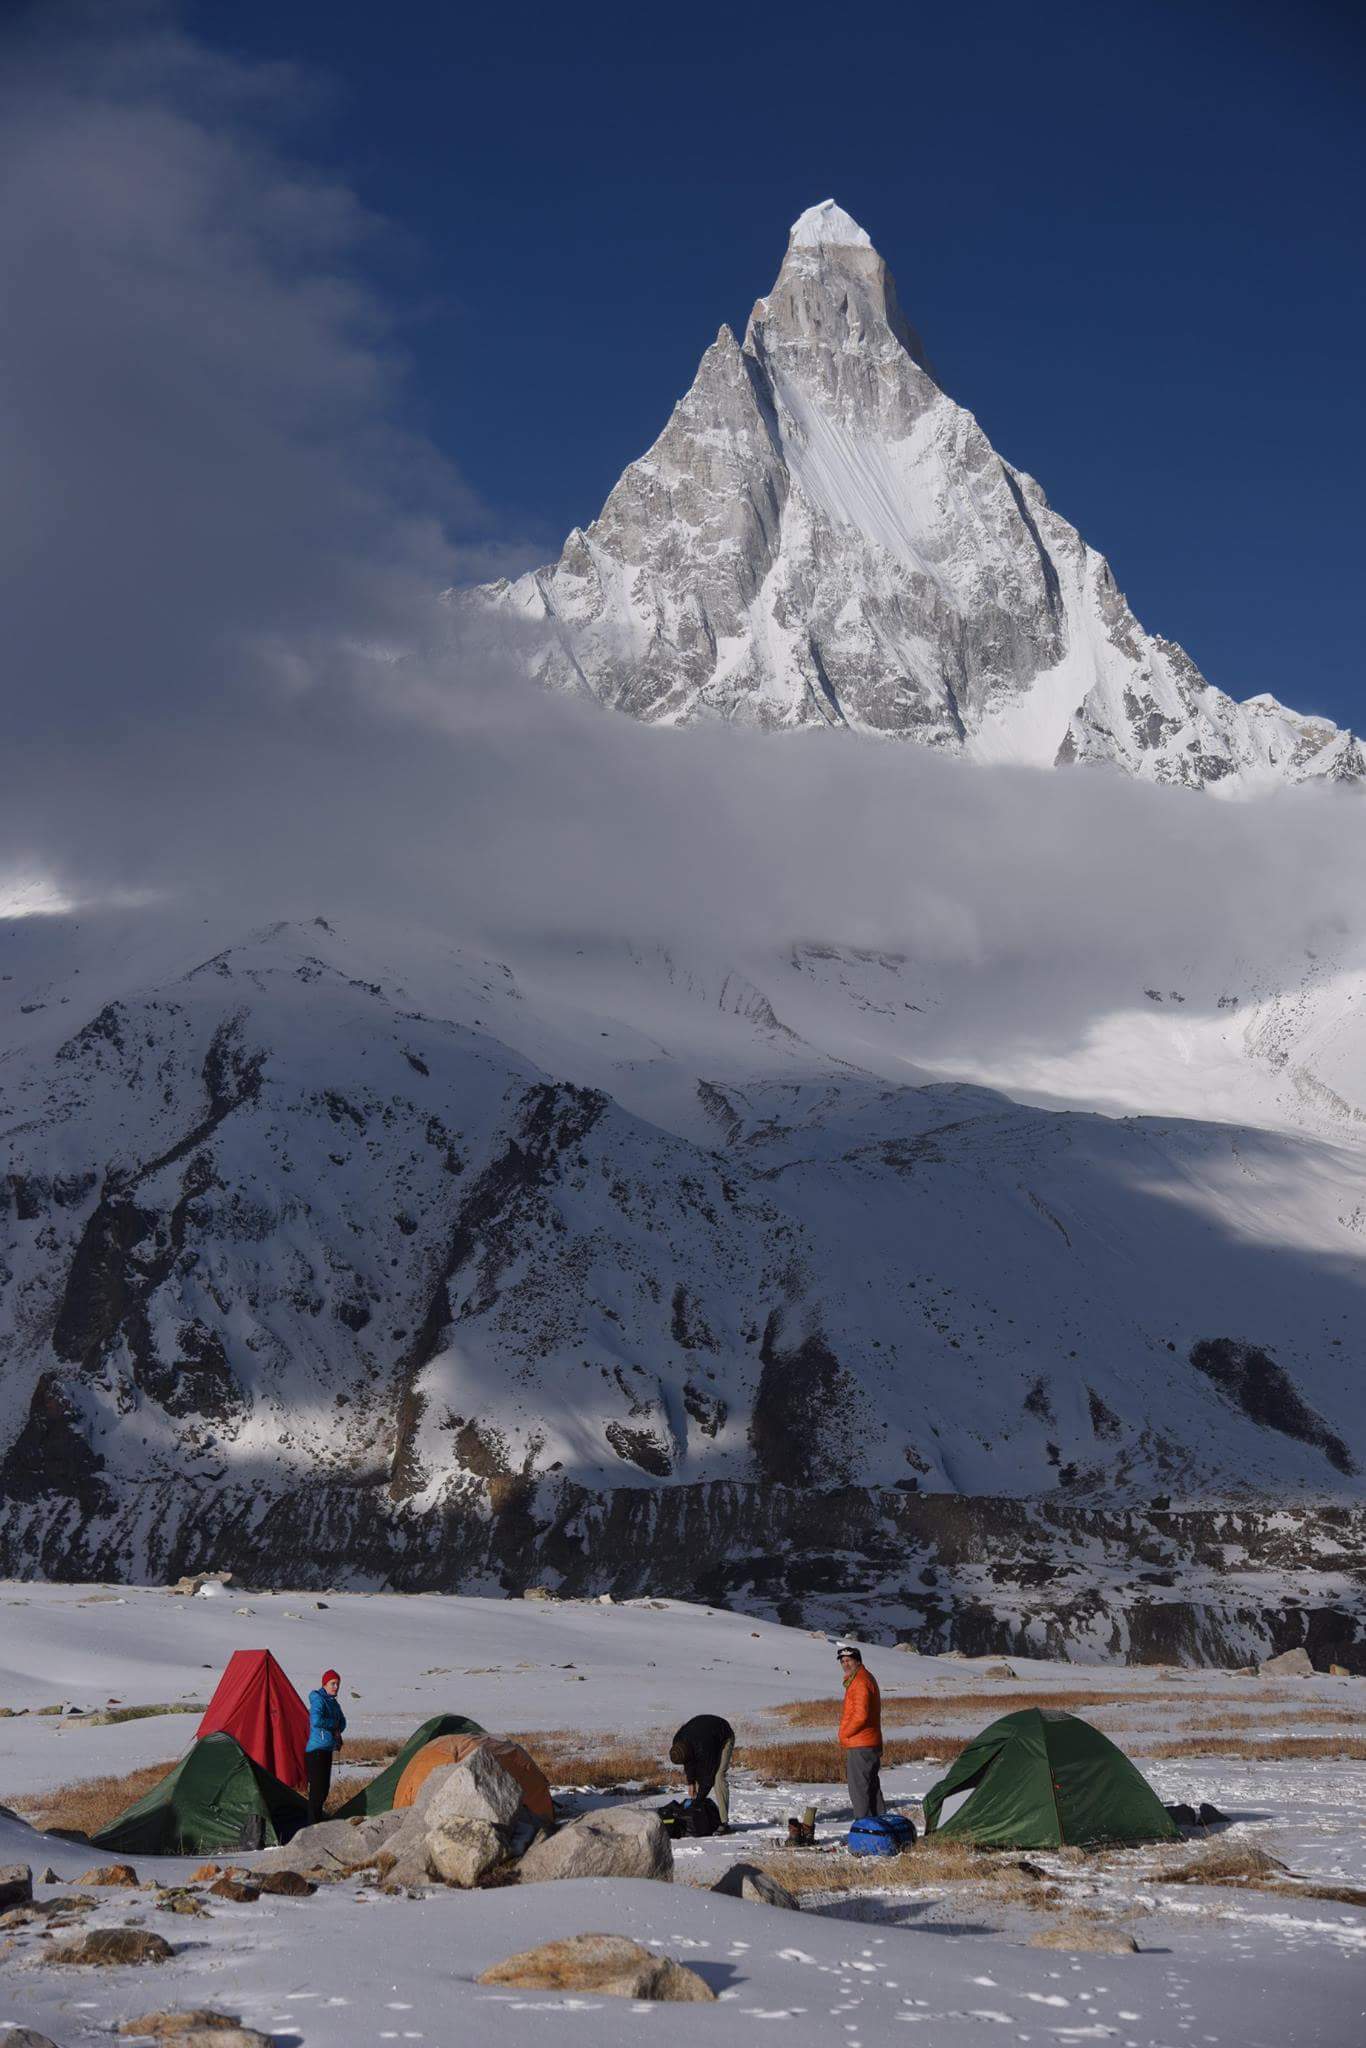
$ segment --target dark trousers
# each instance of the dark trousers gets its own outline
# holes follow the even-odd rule
[[[881,1747],[872,1746],[846,1748],[844,1752],[847,1782],[853,1815],[856,1820],[883,1814],[886,1810],[880,1784]]]
[[[334,1752],[330,1749],[313,1749],[306,1752],[306,1761],[308,1784],[308,1821],[310,1825],[322,1819],[330,1787]]]

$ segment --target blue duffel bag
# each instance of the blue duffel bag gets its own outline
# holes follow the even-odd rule
[[[910,1820],[899,1814],[889,1813],[881,1816],[872,1816],[854,1821],[847,1837],[847,1848],[851,1854],[894,1856],[911,1847],[917,1839],[917,1830]]]

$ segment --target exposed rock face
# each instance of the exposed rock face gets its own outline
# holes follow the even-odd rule
[[[432,1874],[448,1885],[470,1888],[508,1859],[508,1849],[501,1831],[488,1823],[470,1820],[454,1820],[429,1830],[427,1841],[429,1864]]]
[[[754,306],[742,345],[724,325],[657,442],[623,474],[594,525],[571,533],[557,564],[481,591],[464,608],[525,622],[541,678],[655,723],[718,717],[765,728],[834,727],[1037,764],[1102,761],[1154,780],[1198,787],[1366,777],[1361,743],[1324,720],[1299,718],[1266,695],[1240,704],[1209,686],[1180,647],[1143,633],[1104,563],[1049,506],[1037,483],[998,457],[973,417],[943,392],[900,309],[888,270],[863,230],[830,200],[800,217],[772,292]]]

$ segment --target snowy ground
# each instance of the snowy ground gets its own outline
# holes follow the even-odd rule
[[[1319,1899],[1156,1885],[1148,1854],[1087,1860],[1064,1871],[1080,1907],[1116,1915],[1142,1945],[1136,1956],[1100,1956],[1034,1949],[1026,1941],[1051,1916],[917,1881],[912,1857],[879,1892],[810,1895],[802,1917],[713,1897],[699,1888],[734,1858],[773,1850],[791,1813],[813,1797],[827,1843],[840,1838],[840,1802],[831,1787],[760,1787],[739,1771],[732,1838],[678,1848],[674,1886],[595,1882],[389,1900],[361,1883],[241,1906],[215,1901],[211,1919],[179,1920],[156,1912],[149,1894],[108,1892],[86,1924],[146,1923],[177,1943],[177,1959],[159,1970],[74,1971],[43,1963],[37,1931],[21,1929],[0,1953],[0,2022],[38,2024],[63,2048],[109,2039],[113,2023],[146,2009],[209,2002],[309,2048],[392,2041],[614,2044],[639,2037],[732,2043],[773,2022],[793,2044],[870,2048],[920,2026],[931,2043],[1106,2040],[1144,2047],[1354,2044],[1366,2037],[1366,1910]],[[617,1733],[644,1744],[698,1709],[725,1712],[750,1739],[818,1736],[822,1727],[790,1728],[767,1711],[785,1700],[830,1698],[833,1723],[837,1682],[828,1641],[734,1615],[662,1602],[609,1607],[383,1595],[174,1597],[157,1590],[0,1586],[0,1705],[30,1711],[0,1720],[0,1801],[178,1755],[192,1736],[195,1715],[102,1726],[34,1710],[205,1699],[231,1648],[271,1646],[303,1690],[328,1662],[339,1665],[353,1734],[402,1734],[438,1708],[468,1712],[490,1727]],[[1145,1765],[1164,1799],[1213,1799],[1233,1819],[1232,1838],[1252,1838],[1306,1877],[1366,1884],[1366,1762],[1255,1762],[1205,1757]],[[1116,1689],[1126,1700],[1093,1716],[1136,1754],[1191,1714],[1226,1708],[1279,1732],[1326,1732],[1345,1710],[1366,1716],[1366,1683],[1322,1678],[1276,1685],[1222,1674],[1015,1664],[1031,1690]],[[701,1969],[721,1996],[715,2007],[656,2007],[483,1990],[472,1981],[492,1961],[539,1940],[588,1930],[630,1933]],[[991,1713],[954,1707],[958,1695],[1020,1691],[969,1663],[870,1650],[885,1691],[943,1703],[915,1732],[981,1726]],[[90,1867],[92,1854],[0,1818],[0,1863],[23,1861],[70,1879]],[[941,1772],[929,1761],[888,1773],[888,1793],[908,1807]],[[141,1874],[172,1878],[189,1866],[140,1858]]]

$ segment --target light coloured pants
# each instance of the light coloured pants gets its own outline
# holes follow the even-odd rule
[[[720,1824],[726,1827],[729,1823],[729,1794],[728,1773],[733,1753],[734,1744],[733,1739],[725,1744],[722,1750],[716,1776],[710,1794],[717,1808]]]

